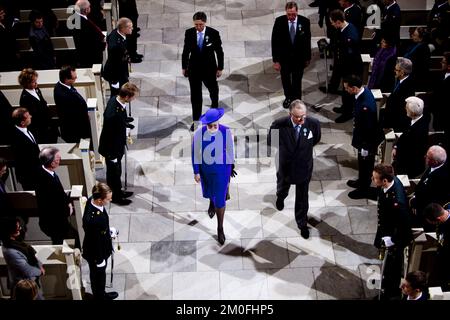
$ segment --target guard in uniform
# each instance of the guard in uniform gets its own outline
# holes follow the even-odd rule
[[[93,188],[92,193],[92,197],[87,200],[83,217],[83,227],[85,234],[83,245],[83,258],[86,259],[89,265],[91,286],[92,292],[95,300],[112,300],[118,297],[118,292],[111,292],[105,293],[106,275],[107,260],[111,256],[113,249],[110,233],[109,219],[105,207],[111,200],[112,196],[112,190],[104,183],[97,183]]]
[[[437,270],[440,283],[443,292],[450,291],[450,218],[450,202],[442,206],[436,203],[429,204],[425,209],[425,216],[428,221],[436,225],[436,233],[438,242],[437,259]]]
[[[386,250],[386,260],[381,283],[382,299],[390,299],[400,297],[401,292],[399,287],[401,281],[404,257],[404,249],[410,242],[412,238],[410,223],[410,217],[405,190],[401,182],[394,174],[393,167],[387,164],[379,164],[374,167],[372,178],[376,186],[380,188],[378,195],[378,225],[374,243],[375,247],[381,250]]]

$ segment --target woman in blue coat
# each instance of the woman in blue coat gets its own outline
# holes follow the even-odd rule
[[[218,223],[217,230],[218,242],[223,245],[225,241],[225,236],[223,230],[223,222],[226,203],[227,193],[232,172],[234,177],[234,157],[233,138],[230,129],[223,125],[219,124],[218,120],[223,116],[224,112],[223,108],[212,108],[199,118],[203,125],[195,131],[192,144],[192,162],[195,181],[201,183],[203,195],[204,198],[208,198],[210,202],[208,213],[211,218],[216,214]]]

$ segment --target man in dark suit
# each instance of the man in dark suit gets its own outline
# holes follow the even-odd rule
[[[347,185],[357,189],[350,192],[348,196],[353,199],[369,198],[372,197],[372,190],[370,187],[373,168],[378,145],[383,139],[383,133],[377,119],[377,108],[375,99],[372,93],[369,89],[363,87],[361,79],[357,76],[352,76],[344,78],[344,88],[350,96],[354,96],[355,103],[353,131],[352,136],[352,146],[358,150],[358,180],[348,180]]]
[[[426,162],[428,169],[423,174],[418,184],[415,188],[414,196],[411,198],[410,203],[415,215],[414,224],[419,227],[423,227],[427,231],[434,231],[435,228],[426,221],[424,211],[426,206],[432,202],[441,204],[442,205],[450,201],[450,189],[448,185],[450,178],[450,172],[447,160],[447,153],[442,147],[435,145],[429,148],[426,154]]]
[[[401,12],[400,7],[395,0],[383,0],[384,3],[384,7],[381,14],[381,28],[380,32],[377,32],[378,35],[376,39],[376,43],[378,43],[380,39],[381,35],[388,35],[393,39],[395,44],[398,44],[400,39]]]
[[[443,205],[432,203],[425,208],[425,215],[427,220],[431,223],[437,226],[436,231],[438,246],[436,258],[437,262],[436,269],[442,291],[449,291],[450,289],[450,235],[450,203]]]
[[[11,138],[11,133],[14,127],[12,121],[11,117],[12,107],[5,95],[0,90],[0,145],[6,145],[10,144]]]
[[[273,64],[274,69],[281,74],[281,79],[285,97],[283,104],[283,108],[288,108],[291,101],[302,98],[302,80],[304,69],[309,65],[311,58],[311,38],[310,23],[309,19],[298,14],[298,8],[296,2],[289,2],[285,4],[286,15],[276,18],[273,29],[271,41]]]
[[[218,108],[219,90],[217,80],[222,74],[224,66],[224,56],[221,38],[218,31],[210,27],[206,27],[207,15],[203,12],[196,12],[193,16],[194,27],[185,31],[184,45],[182,55],[182,74],[189,79],[193,121],[190,130],[194,131],[195,125],[199,120],[202,110],[202,84],[203,82],[209,91],[211,102],[211,108]]]
[[[76,27],[72,30],[80,68],[92,68],[92,64],[101,64],[103,60],[103,54],[106,44],[104,35],[100,29],[93,21],[88,18],[90,11],[90,4],[88,0],[78,0],[75,5],[79,10],[76,11],[81,25]]]
[[[36,197],[39,215],[39,225],[41,229],[46,235],[50,237],[53,245],[62,244],[64,239],[75,239],[75,246],[81,249],[80,245],[78,233],[69,222],[68,217],[73,214],[74,210],[69,197],[66,193],[55,171],[60,166],[61,155],[58,149],[54,147],[46,147],[41,150],[39,157],[42,166],[38,175],[38,182],[36,190]]]
[[[355,26],[359,33],[360,39],[362,38],[365,23],[363,23],[363,19],[362,18],[363,16],[361,8],[358,3],[355,3],[355,0],[339,0],[339,3],[345,15],[345,20]]]
[[[61,137],[67,143],[79,143],[81,138],[91,138],[91,130],[87,105],[84,99],[73,86],[77,78],[76,69],[69,66],[63,66],[59,72],[59,77],[60,81],[55,85],[54,92],[54,99],[60,123]]]
[[[321,138],[321,130],[319,121],[310,117],[306,117],[307,107],[301,100],[294,100],[289,107],[289,116],[275,120],[271,125],[268,137],[268,141],[269,145],[278,147],[278,152],[276,156],[277,162],[277,193],[276,208],[281,211],[284,207],[284,200],[288,195],[291,184],[296,185],[295,206],[295,217],[297,225],[301,232],[301,236],[306,239],[309,237],[309,231],[307,225],[307,213],[309,208],[308,195],[309,183],[311,179],[313,167],[313,146],[317,144]]]
[[[396,132],[404,132],[409,127],[410,121],[406,114],[405,106],[406,104],[405,99],[415,95],[415,91],[413,79],[410,76],[413,66],[411,60],[404,58],[398,58],[394,71],[395,71],[396,83],[391,93],[387,99],[385,107],[380,114],[380,120],[382,127],[387,129],[392,128]]]
[[[120,89],[129,79],[129,54],[127,48],[127,42],[126,37],[131,34],[134,28],[132,21],[130,19],[123,17],[118,20],[117,28],[110,33],[107,37],[108,49],[108,58],[105,64],[102,76],[109,82],[111,91],[111,96],[117,95]]]
[[[138,20],[139,14],[137,8],[136,0],[119,0],[119,17],[125,17],[129,18],[132,22],[134,27],[131,34],[127,36],[127,49],[130,56],[130,62],[134,63],[138,63],[142,62],[143,55],[137,53],[137,38],[140,37],[138,33],[140,29],[138,26]]]
[[[395,170],[396,175],[405,174],[410,178],[414,178],[423,173],[425,166],[424,157],[427,151],[428,145],[429,117],[423,114],[424,104],[422,99],[413,96],[406,99],[406,112],[411,121],[410,125],[394,144],[392,155],[393,160],[392,164]]]
[[[387,164],[377,164],[374,169],[372,178],[375,184],[379,188],[378,195],[378,226],[374,242],[374,246],[380,250],[387,250],[384,270],[381,281],[382,299],[387,300],[400,296],[400,287],[401,275],[403,264],[403,252],[405,247],[409,244],[412,239],[409,210],[405,191],[403,186],[399,179],[395,177],[393,167]]]
[[[330,81],[330,91],[336,91],[339,86],[342,79],[350,75],[357,75],[359,78],[362,74],[362,70],[363,66],[360,51],[360,36],[358,31],[354,25],[346,21],[345,18],[344,12],[340,10],[335,10],[330,13],[330,20],[333,27],[337,29],[339,34],[337,40],[334,58],[333,72]],[[342,107],[333,107],[333,111],[342,114],[334,120],[337,123],[343,123],[353,118],[353,112],[355,100],[343,89],[342,96]]]
[[[14,156],[15,173],[18,180],[21,183],[23,190],[36,190],[37,176],[40,168],[39,153],[40,152],[38,142],[33,135],[27,128],[30,125],[32,117],[26,108],[17,108],[12,112],[12,117],[15,127],[12,132],[11,146]]]
[[[449,95],[450,91],[450,52],[446,52],[443,57],[441,63],[442,68],[442,72],[441,76],[437,82],[437,84],[433,86],[431,105],[431,111],[433,115],[433,128],[437,131],[443,130],[445,133],[445,138],[447,151],[449,151],[450,145],[450,123],[448,120],[450,116],[450,108],[443,102],[448,100]]]
[[[112,202],[121,205],[128,205],[132,201],[126,198],[132,195],[132,192],[125,192],[121,190],[122,186],[121,179],[122,168],[121,161],[125,151],[127,140],[126,132],[128,128],[132,129],[135,127],[130,123],[133,119],[126,116],[126,107],[129,102],[133,100],[138,92],[138,88],[134,84],[126,83],[121,88],[118,96],[112,96],[108,102],[107,106],[104,112],[103,127],[100,137],[99,144],[99,153],[105,157],[106,165],[106,173],[107,183],[111,188],[113,192]]]

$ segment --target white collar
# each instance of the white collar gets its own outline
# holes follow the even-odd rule
[[[448,79],[446,78],[450,76],[450,72],[447,72],[444,77],[444,79]]]
[[[442,164],[436,167],[431,167],[430,169],[430,173],[431,173],[436,170],[443,166],[445,163],[442,163]]]
[[[24,89],[34,97],[39,100],[40,100],[39,95],[38,95],[36,90],[34,89]]]
[[[408,74],[406,77],[400,80],[399,79],[400,84],[410,76]]]
[[[348,7],[343,10],[345,12],[354,6],[354,4],[352,4],[352,5]]]
[[[423,117],[423,114],[418,117],[418,118],[411,120],[411,127],[413,125],[419,120]]]
[[[203,31],[199,32],[198,30],[196,31],[197,35],[200,33],[206,34],[205,33],[207,27],[205,25],[205,29],[204,27]]]
[[[119,100],[119,96],[116,96],[116,101],[125,109],[126,109],[127,103],[123,103]]]
[[[396,1],[393,2],[393,3],[386,7],[386,10],[393,6],[395,3],[396,5]]]
[[[125,40],[126,40],[126,35],[123,34],[117,29],[118,34]]]
[[[350,24],[346,21],[345,22],[345,26],[339,31],[343,32],[348,26]]]
[[[358,99],[359,95],[360,97],[361,95],[364,91],[365,90],[363,86],[360,91],[355,95],[355,100]]]
[[[54,171],[49,170],[43,166],[41,167],[47,172],[53,177],[54,177],[54,173],[55,175]]]
[[[102,206],[97,206],[93,201],[93,199],[91,199],[91,204],[96,208],[102,212],[104,211],[104,207]]]
[[[392,189],[393,184],[394,186],[395,180],[393,180],[390,185],[386,188],[383,188],[383,192],[386,193],[391,187]]]
[[[438,5],[438,8],[440,8],[447,3],[449,2],[443,2],[442,4]]]
[[[77,14],[82,17],[86,19],[87,21],[88,19],[88,17],[87,16],[80,13],[76,11]]]
[[[71,89],[71,86],[67,85],[60,81],[59,82],[59,83],[69,89]]]
[[[422,292],[420,292],[420,293],[416,298],[412,299],[411,299],[408,295],[407,300],[419,300],[422,296]]]
[[[290,26],[291,23],[294,23],[295,26],[297,24],[298,16],[297,16],[294,21],[292,21],[288,20]]]

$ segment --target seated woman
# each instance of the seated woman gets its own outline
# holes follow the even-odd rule
[[[394,71],[395,66],[397,57],[397,51],[393,41],[389,36],[383,36],[380,43],[380,48],[376,53],[373,60],[372,65],[372,70],[368,84],[368,89],[379,89],[383,92],[390,92],[394,86],[394,82],[395,78]]]
[[[412,178],[422,174],[425,169],[425,164],[424,157],[427,151],[428,145],[429,117],[423,114],[424,103],[422,99],[415,97],[408,97],[406,100],[406,109],[407,115],[411,120],[410,125],[397,140],[392,151],[393,165],[396,175],[405,174]]]
[[[20,98],[20,106],[27,108],[32,117],[32,122],[28,128],[33,134],[35,136],[38,143],[56,143],[57,139],[57,134],[51,131],[50,122],[50,111],[46,101],[43,96],[37,84],[38,73],[34,70],[30,68],[26,68],[21,71],[18,78],[18,82],[23,88]]]
[[[36,258],[36,252],[32,246],[24,242],[24,234],[22,224],[20,218],[4,217],[1,222],[1,238],[3,245],[2,250],[5,261],[7,265],[10,288],[14,288],[19,281],[25,279],[30,279],[36,282],[40,286],[39,277],[46,274],[41,262]],[[43,299],[42,292],[39,292],[38,297],[39,300]]]

